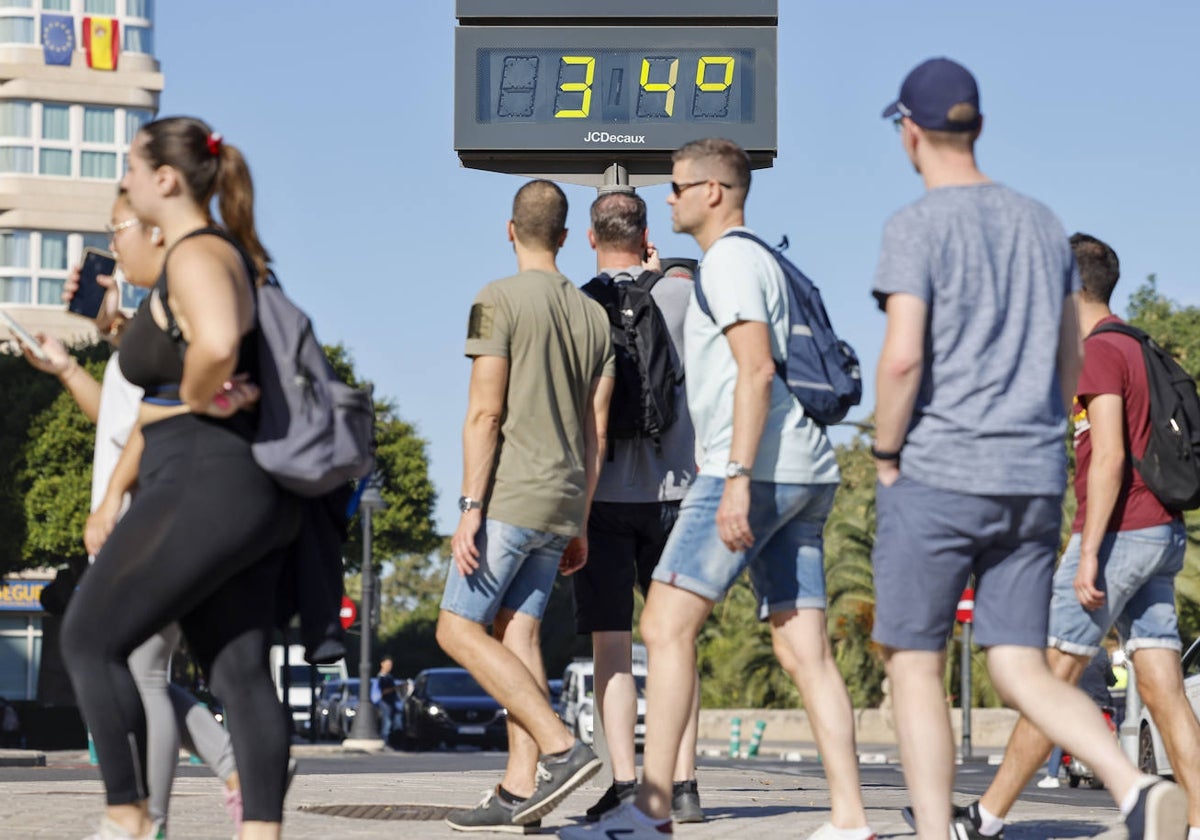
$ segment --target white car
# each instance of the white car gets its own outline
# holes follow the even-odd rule
[[[1139,769],[1146,773],[1167,776],[1174,774],[1165,750],[1161,735],[1147,708],[1143,707],[1139,721],[1138,762]],[[1194,712],[1200,717],[1200,638],[1183,654],[1182,661],[1185,693]]]
[[[596,719],[594,696],[594,662],[589,659],[572,661],[566,668],[563,675],[563,688],[561,698],[562,718],[567,727],[585,744],[591,745],[595,742]],[[644,744],[645,726],[645,692],[646,669],[644,652],[639,662],[636,649],[632,670],[637,690],[637,718],[635,726],[635,745]]]

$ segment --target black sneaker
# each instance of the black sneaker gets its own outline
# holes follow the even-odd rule
[[[459,831],[474,831],[501,832],[519,834],[533,833],[540,828],[540,820],[522,825],[513,822],[513,812],[517,806],[508,804],[499,796],[498,787],[487,792],[479,804],[475,808],[451,810],[444,820],[452,828]]]
[[[576,740],[572,748],[559,757],[542,756],[537,764],[536,787],[532,797],[517,805],[513,815],[513,822],[520,825],[528,824],[548,814],[572,791],[600,770],[602,763],[590,747]]]
[[[1188,834],[1187,796],[1178,785],[1164,780],[1158,780],[1140,790],[1135,807],[1125,818],[1129,840],[1179,840]]]
[[[952,840],[1003,840],[1003,828],[997,833],[993,835],[984,835],[981,830],[981,818],[978,811],[978,801],[966,806],[952,805],[952,812],[950,829]],[[911,829],[916,829],[915,815],[911,806],[905,806],[902,810],[902,816]]]
[[[674,782],[672,788],[672,817],[675,823],[697,823],[704,822],[705,817],[700,802],[696,779]]]
[[[635,781],[625,782],[614,781],[596,804],[585,811],[585,817],[588,822],[597,822],[601,816],[624,802],[632,799],[636,796],[637,786]]]

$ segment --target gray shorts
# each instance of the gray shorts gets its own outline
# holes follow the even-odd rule
[[[972,574],[975,578],[974,637],[980,646],[1009,645],[1045,648],[1054,567],[1060,538],[1061,496],[978,496],[930,487],[903,476],[890,487],[877,486],[877,525],[873,556],[876,608],[873,638],[880,644],[899,650],[942,651],[953,625],[957,603]]]

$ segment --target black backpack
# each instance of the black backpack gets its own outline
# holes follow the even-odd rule
[[[614,389],[609,411],[608,434],[613,439],[651,439],[657,448],[663,435],[677,419],[675,400],[678,385],[683,379],[683,373],[672,349],[670,334],[662,314],[650,292],[663,275],[657,272],[646,271],[630,282],[615,282],[603,276],[596,277],[582,287],[582,291],[604,307],[610,322],[616,365]]]
[[[724,235],[748,239],[766,249],[777,262],[786,281],[789,320],[786,361],[776,361],[777,372],[811,419],[822,425],[838,423],[861,401],[862,385],[859,361],[853,348],[837,336],[831,325],[818,289],[781,251],[787,247],[786,236],[778,248],[773,248],[746,230],[733,230]],[[715,321],[708,304],[698,275],[695,282],[696,301],[701,311]]]
[[[1168,510],[1182,511],[1200,508],[1200,401],[1195,380],[1168,353],[1143,331],[1124,323],[1111,322],[1097,327],[1091,334],[1110,332],[1123,334],[1140,342],[1145,362],[1149,389],[1151,430],[1148,444],[1141,458],[1134,457],[1134,465],[1147,486]]]

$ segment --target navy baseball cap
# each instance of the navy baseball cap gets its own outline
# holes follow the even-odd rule
[[[944,57],[928,59],[916,67],[905,78],[900,90],[900,97],[884,109],[881,117],[888,118],[898,114],[908,118],[923,128],[936,131],[960,132],[971,131],[980,126],[979,92],[975,78],[964,66]],[[973,113],[965,120],[951,121],[950,110],[959,103],[973,106]]]

